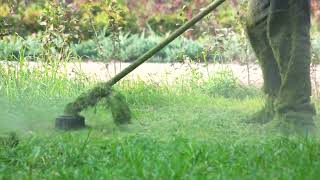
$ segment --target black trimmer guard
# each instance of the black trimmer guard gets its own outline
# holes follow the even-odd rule
[[[78,129],[85,128],[85,118],[82,116],[68,116],[62,115],[64,116],[58,116],[60,117],[56,118],[55,126],[57,129],[68,130]]]

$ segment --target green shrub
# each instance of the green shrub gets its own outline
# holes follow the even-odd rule
[[[23,48],[22,43],[23,42],[19,39],[15,39],[17,40],[10,39],[12,40],[4,41],[0,41],[0,54],[1,60],[13,60],[16,56],[16,58],[19,57],[19,53],[22,48]]]
[[[21,19],[21,23],[23,23],[23,24],[28,31],[33,32],[37,32],[41,30],[44,30],[42,26],[39,24],[40,18],[43,14],[43,10],[41,6],[37,6],[36,4],[31,4],[33,5],[29,6],[25,9]]]
[[[22,24],[17,16],[6,16],[4,17],[0,16],[0,38],[4,36],[8,36],[8,35],[16,33],[23,34],[25,29],[23,24]]]
[[[28,3],[12,1],[7,3],[0,3],[0,26],[2,20],[6,19],[7,23],[15,30],[10,34],[14,34],[16,33],[24,37],[37,32],[46,30],[41,24],[50,20],[51,22],[56,21],[52,24],[59,24],[64,26],[64,32],[67,33],[76,34],[82,39],[92,39],[96,32],[101,32],[107,29],[107,35],[118,29],[123,29],[130,32],[136,32],[138,28],[134,14],[130,13],[125,4],[119,2],[109,1],[96,1],[80,2],[74,1],[74,5],[68,5],[61,1],[28,1]],[[13,10],[13,7],[18,7]]]
[[[185,44],[184,51],[185,55],[186,55],[192,59],[194,59],[201,58],[199,59],[203,60],[201,56],[201,54],[204,50],[204,46],[200,43],[195,43],[194,41],[190,40],[185,40]],[[210,60],[212,58],[210,56],[206,57],[206,58]]]
[[[106,59],[106,60],[113,59],[128,62],[130,62],[136,59],[143,54],[154,47],[165,38],[151,31],[152,32],[139,34],[123,33],[119,33],[118,40],[114,39],[112,36],[104,37],[105,33],[103,33],[92,39],[79,41],[79,43],[70,41],[64,42],[63,37],[68,34],[63,33],[62,36],[54,32],[50,34],[50,38],[55,37],[49,42],[53,45],[58,47],[62,44],[65,46],[70,46],[74,56],[79,56],[85,59],[97,60]],[[164,48],[153,57],[150,61],[165,62],[174,62],[181,61],[188,58],[198,62],[231,62],[237,60],[245,61],[248,57],[246,53],[248,45],[246,41],[236,33],[229,33],[225,35],[207,36],[198,40],[193,40],[182,37],[178,38]],[[35,57],[41,54],[46,48],[42,45],[45,35],[45,33],[40,32],[35,35],[25,37],[24,39],[13,36],[0,40],[0,59],[12,60],[8,57],[14,56],[15,57],[19,57],[19,52],[23,51],[25,56],[30,56]],[[117,41],[118,41],[119,45],[115,50],[114,46]],[[249,54],[253,54],[251,51]]]
[[[163,34],[173,31],[183,24],[186,20],[186,18],[181,16],[180,14],[156,14],[158,15],[151,16],[148,20],[147,22],[150,27],[158,33]]]
[[[99,52],[104,58],[111,59],[116,59],[127,62],[133,61],[146,52],[157,45],[163,38],[158,36],[153,33],[147,36],[144,33],[140,34],[120,33],[119,38],[120,44],[120,48],[115,50],[113,46],[112,40],[111,36],[104,38],[99,37],[98,40],[101,47],[96,46],[98,43],[92,40],[84,41],[82,43],[73,45],[74,52],[78,55],[82,57],[88,57],[94,59],[99,59]],[[203,45],[195,41],[190,40],[181,37],[177,39],[162,50],[156,54],[152,60],[155,60],[163,62],[172,62],[181,60],[181,54],[193,59],[200,57],[201,53],[204,49]]]
[[[118,37],[119,45],[116,49],[113,48],[115,41],[112,36],[104,37],[104,33],[100,34],[95,39],[83,40],[79,43],[71,42],[63,42],[60,36],[51,35],[56,37],[50,41],[53,45],[58,46],[62,44],[70,46],[74,56],[79,56],[85,59],[97,60],[106,59],[114,59],[127,62],[130,62],[136,59],[143,54],[154,47],[166,37],[159,36],[152,32],[150,33],[133,34],[129,33],[120,33]],[[193,40],[182,37],[178,38],[164,48],[153,57],[150,61],[165,62],[176,62],[188,58],[198,62],[211,61],[217,62],[229,60],[230,62],[244,57],[245,50],[239,37],[235,34],[231,34],[230,36],[222,37],[210,37],[204,40]],[[45,33],[40,32],[34,35],[23,38],[18,38],[14,36],[8,37],[0,41],[0,59],[5,60],[14,60],[9,57],[19,57],[19,52],[23,51],[24,55],[35,57],[41,54],[46,49],[42,46]]]
[[[87,40],[89,41],[85,41],[79,44],[74,44],[72,47],[72,48],[74,51],[74,53],[82,57],[89,58],[94,58],[98,56],[98,51],[96,43],[92,40]]]
[[[233,32],[231,29],[222,29],[216,32],[218,33],[214,36],[205,36],[200,38],[199,40],[201,43],[206,45],[206,49],[208,49],[207,54],[209,60],[216,62],[224,63],[228,63],[236,61],[242,63],[251,63],[255,60],[253,51],[252,51],[246,36],[238,33]]]
[[[126,34],[125,35],[121,35],[122,37],[120,38],[121,44],[120,57],[123,61],[132,61],[136,59],[144,53],[149,50],[157,44],[157,37],[155,38],[149,38],[144,36],[146,35],[142,34],[140,35],[136,34],[132,35]]]
[[[11,36],[10,38],[6,38],[0,41],[0,60],[4,60],[13,61],[17,60],[22,55],[26,57],[35,57],[41,54],[43,51],[39,37],[28,36],[25,40],[21,37]]]
[[[35,57],[39,55],[43,52],[43,48],[41,44],[41,36],[29,36],[25,38],[23,42],[20,43],[24,43],[25,48],[26,46],[25,51],[26,51],[25,54],[27,56]]]
[[[3,3],[1,4],[0,5],[0,17],[4,17],[8,16],[10,12],[10,8],[8,4],[7,3]]]

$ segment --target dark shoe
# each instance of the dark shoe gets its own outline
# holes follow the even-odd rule
[[[282,134],[284,135],[288,135],[311,136],[316,134],[317,129],[313,118],[315,114],[303,112],[288,112],[283,114],[277,113],[273,121],[267,124],[267,127],[274,130],[278,131]]]
[[[265,105],[262,109],[244,120],[245,123],[254,124],[265,124],[271,121],[274,117],[275,113],[274,108],[274,104],[273,106],[274,100],[271,98],[267,98],[266,101]]]
[[[262,109],[254,114],[250,117],[243,121],[246,123],[251,124],[265,124],[271,121],[274,117],[274,113],[272,112],[271,112],[265,108]]]

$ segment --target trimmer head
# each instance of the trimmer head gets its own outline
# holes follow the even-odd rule
[[[56,118],[55,127],[59,129],[68,130],[78,129],[85,128],[85,118],[82,116],[76,115],[78,116],[70,116],[64,115]]]

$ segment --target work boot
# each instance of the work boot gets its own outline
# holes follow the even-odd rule
[[[275,103],[276,116],[270,124],[285,134],[290,134],[294,133],[303,134],[310,134],[315,130],[314,117],[316,113],[314,106],[311,103],[311,82],[310,73],[311,53],[310,29],[311,25],[310,18],[310,3],[306,0],[270,0],[270,7],[268,19],[267,29],[268,38],[278,65],[281,76],[281,84]]]
[[[272,130],[280,133],[281,134],[286,136],[291,135],[308,136],[312,136],[316,134],[316,128],[317,130],[314,120],[314,115],[313,113],[301,112],[289,112],[285,113],[277,113],[272,121],[265,126],[270,130]]]
[[[246,28],[248,37],[250,41],[251,46],[257,57],[259,63],[261,67],[264,82],[263,89],[264,92],[267,96],[265,106],[259,111],[244,120],[244,122],[249,123],[265,124],[273,119],[275,114],[274,109],[274,100],[278,93],[280,88],[281,83],[281,79],[279,67],[276,58],[273,53],[272,47],[270,45],[270,41],[268,38],[268,17],[270,9],[270,0],[250,0],[249,3],[248,16],[246,24]]]
[[[267,96],[266,101],[264,107],[260,110],[244,120],[245,123],[260,124],[264,124],[269,122],[273,119],[275,114],[274,107],[274,98],[268,97]]]

